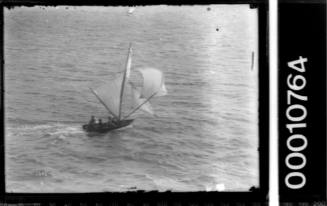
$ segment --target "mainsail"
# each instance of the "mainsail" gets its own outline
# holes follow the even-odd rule
[[[119,108],[119,112],[118,119],[121,119],[121,113],[123,98],[123,96],[125,85],[129,78],[130,74],[131,67],[131,63],[132,59],[131,60],[132,48],[130,43],[128,55],[126,63],[125,72],[124,72],[121,86],[119,102],[120,102]]]
[[[109,110],[109,112],[117,118],[119,118],[120,110],[120,99],[121,91],[122,77],[117,77],[119,78],[114,79],[107,83],[101,86],[94,91],[97,95],[102,101],[105,105],[107,110]]]
[[[149,100],[156,96],[163,96],[167,94],[164,82],[164,77],[163,73],[159,70],[154,68],[140,68],[136,70],[142,74],[143,78],[143,87],[140,89],[138,88],[129,80],[131,71],[132,53],[132,48],[130,44],[126,65],[124,72],[116,78],[94,90],[92,90],[95,95],[108,111],[108,112],[119,120],[125,119],[134,113],[138,110],[142,110],[151,114],[154,114],[152,107]],[[122,119],[122,105],[124,94],[125,88],[131,89],[132,93],[132,103],[133,107],[129,113]]]

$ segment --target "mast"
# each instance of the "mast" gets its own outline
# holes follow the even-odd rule
[[[128,53],[125,69],[122,82],[121,89],[120,98],[119,103],[120,101],[119,110],[119,114],[118,118],[120,121],[121,117],[121,113],[122,105],[123,96],[125,85],[126,78],[127,74],[129,76],[131,64],[131,56],[132,46],[130,42]]]
[[[108,107],[101,99],[97,94],[96,91],[95,91],[91,88],[89,88],[94,95],[96,96],[99,101],[107,110],[110,114],[117,118],[117,116],[112,112],[111,111]]]

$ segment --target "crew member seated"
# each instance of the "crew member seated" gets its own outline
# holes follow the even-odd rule
[[[118,123],[118,119],[115,117],[113,117],[112,122],[116,124]]]
[[[89,121],[89,125],[91,125],[95,124],[95,117],[93,116],[91,116],[91,120]]]
[[[112,126],[113,124],[112,119],[109,115],[108,117],[108,123],[107,121],[108,126]]]

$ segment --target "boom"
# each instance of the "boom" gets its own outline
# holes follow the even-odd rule
[[[146,103],[158,93],[159,92],[156,92],[153,94],[142,103],[131,112],[126,116],[125,115],[124,120],[130,116],[138,110]]]

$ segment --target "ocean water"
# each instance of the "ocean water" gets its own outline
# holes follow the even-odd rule
[[[23,7],[5,10],[5,71],[5,156],[6,192],[91,192],[141,190],[204,191],[220,190],[231,191],[248,191],[251,186],[259,186],[258,125],[257,10],[245,5],[167,6],[136,7],[133,13],[128,13],[129,7]],[[164,72],[168,95],[154,99],[151,103],[157,116],[151,116],[141,112],[135,113],[133,126],[101,135],[88,135],[81,126],[88,122],[91,115],[106,118],[106,110],[89,91],[88,87],[95,88],[124,69],[129,43],[133,45],[132,67],[151,66]],[[251,70],[251,53],[255,53],[254,66]]]

